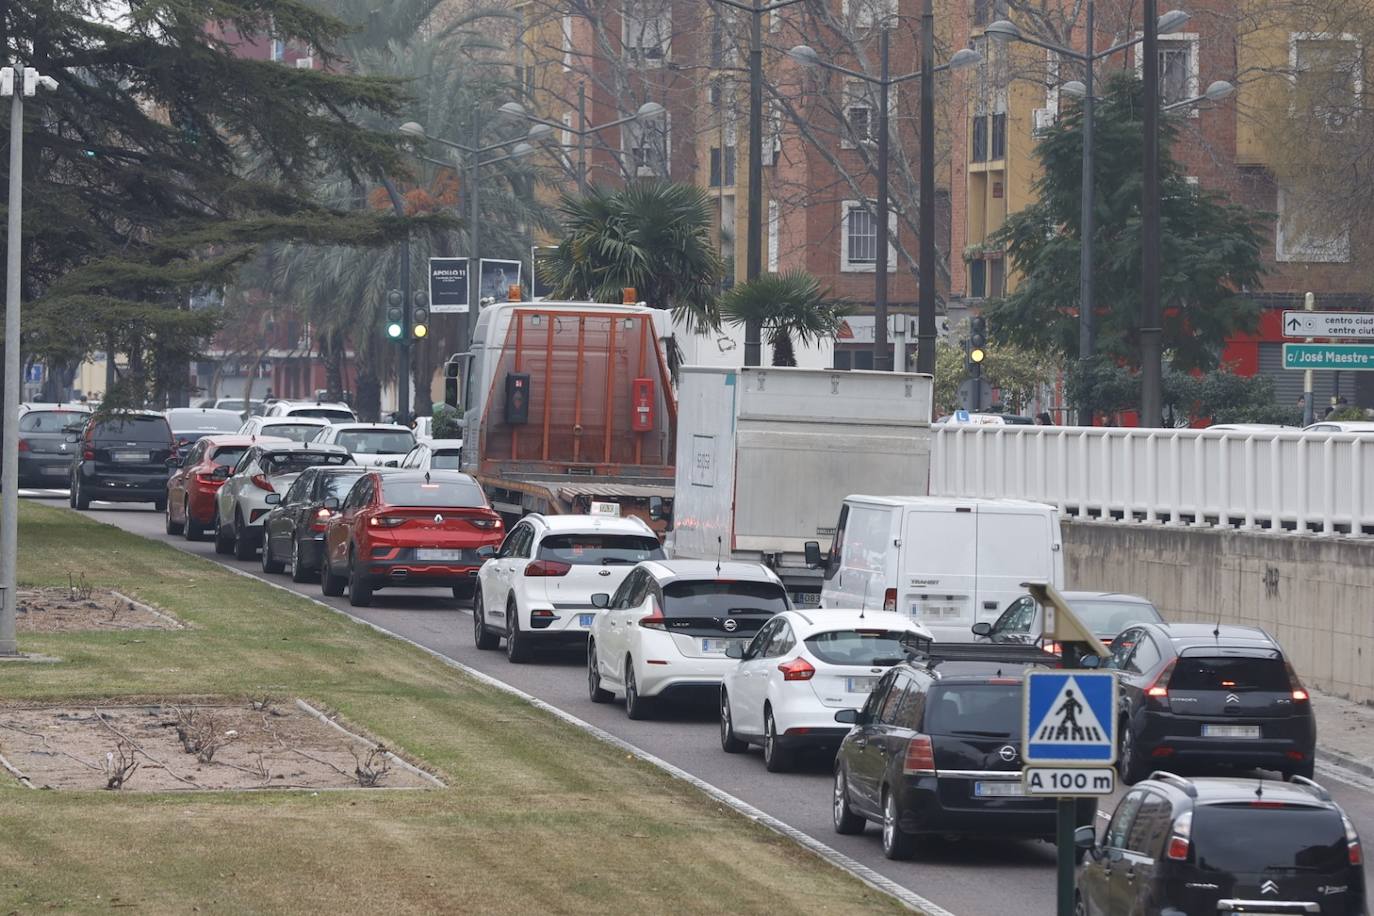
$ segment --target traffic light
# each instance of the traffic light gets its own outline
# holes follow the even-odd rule
[[[418,290],[413,294],[414,306],[412,313],[411,332],[416,339],[422,339],[427,335],[429,319],[429,303],[427,293],[422,290]]]
[[[392,289],[388,292],[387,299],[386,332],[389,339],[400,340],[404,332],[404,302],[403,297],[399,290]]]
[[[980,316],[972,318],[971,325],[971,330],[967,358],[972,365],[980,368],[986,356],[987,339],[986,334],[986,319]]]
[[[456,359],[445,362],[444,369],[444,403],[456,409],[459,407],[459,396],[461,364]]]

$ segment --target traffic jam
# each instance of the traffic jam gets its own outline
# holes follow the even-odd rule
[[[586,704],[617,704],[633,722],[715,715],[721,754],[760,759],[770,775],[824,766],[832,776],[827,805],[836,835],[866,835],[887,860],[924,860],[970,838],[1017,838],[1055,846],[1061,914],[1367,913],[1361,840],[1351,818],[1315,778],[1317,736],[1311,696],[1279,641],[1259,627],[1170,622],[1147,596],[1074,589],[1066,580],[1056,507],[1018,500],[933,497],[910,483],[929,479],[930,377],[798,369],[681,367],[673,377],[664,353],[665,317],[641,306],[509,302],[483,309],[449,390],[462,438],[432,439],[404,424],[360,423],[345,403],[271,401],[241,413],[231,406],[103,414],[83,405],[30,405],[21,417],[20,486],[68,485],[72,509],[99,503],[151,503],[164,516],[166,536],[212,543],[215,552],[365,609],[404,589],[471,610],[471,645],[525,666],[585,658]]]

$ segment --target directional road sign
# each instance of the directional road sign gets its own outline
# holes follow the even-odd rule
[[[1317,370],[1374,371],[1374,344],[1324,344],[1284,343],[1283,348],[1283,368],[1291,370]]]
[[[1023,759],[1028,767],[1043,764],[1067,766],[1114,763],[1116,755],[1116,725],[1117,681],[1112,673],[1080,670],[1033,671],[1027,674],[1024,698]]]
[[[1374,338],[1374,312],[1330,312],[1295,310],[1283,311],[1283,336],[1293,338],[1317,337],[1322,338]]]

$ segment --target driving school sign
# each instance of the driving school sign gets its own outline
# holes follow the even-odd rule
[[[1116,726],[1117,682],[1112,673],[1077,670],[1032,671],[1027,674],[1024,695],[1024,720],[1022,757],[1026,764],[1047,764],[1067,766],[1114,763],[1116,755]]]

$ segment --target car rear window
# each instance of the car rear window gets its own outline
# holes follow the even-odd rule
[[[973,734],[1006,737],[1019,736],[1022,726],[1022,687],[1019,682],[1014,684],[973,683],[939,685],[932,689],[927,704],[924,731],[930,734]]]
[[[339,409],[323,408],[298,408],[289,410],[290,416],[296,416],[318,418],[336,421],[352,421],[356,418],[351,412]]]
[[[846,629],[815,634],[805,640],[806,646],[819,660],[830,664],[867,666],[892,665],[901,661],[907,656],[900,643],[901,638],[908,635],[907,631],[893,631],[877,629]]]
[[[210,461],[216,465],[234,466],[247,450],[248,446],[236,445],[216,447],[210,456]]]
[[[22,415],[19,420],[19,432],[59,433],[63,431],[66,426],[84,421],[90,414],[77,411],[57,411],[30,411]]]
[[[352,456],[333,453],[319,453],[307,451],[269,453],[263,457],[262,462],[265,471],[269,476],[283,474],[298,473],[311,466],[338,466],[352,463]]]
[[[1338,874],[1349,869],[1344,827],[1339,813],[1332,809],[1302,806],[1259,807],[1252,803],[1199,806],[1195,811],[1192,826],[1192,841],[1197,867],[1201,870],[1233,874],[1285,869]]]
[[[389,481],[383,478],[382,489],[382,501],[388,505],[402,507],[487,507],[488,503],[481,489],[474,483],[455,481],[432,482],[427,484],[413,481]]]
[[[376,430],[362,430],[349,432],[340,432],[335,439],[336,444],[343,446],[351,452],[362,452],[368,454],[405,454],[415,446],[414,436],[407,432]]]
[[[453,450],[435,451],[431,456],[430,466],[436,469],[457,470],[461,470],[461,451]]]
[[[285,438],[300,442],[307,442],[314,439],[324,427],[317,424],[272,424],[263,427],[260,432],[264,436]]]
[[[688,617],[717,616],[728,610],[777,613],[788,609],[786,593],[780,585],[768,582],[729,580],[673,581],[663,588],[665,602],[664,615],[670,617]]]
[[[1117,634],[1136,624],[1150,622],[1161,622],[1162,618],[1152,606],[1142,604],[1118,602],[1085,600],[1076,600],[1070,603],[1072,611],[1096,634]]]
[[[204,430],[220,432],[233,432],[241,428],[242,422],[236,414],[225,415],[220,413],[208,413],[197,411],[182,413],[176,412],[169,415],[169,422],[176,431],[200,431]]]
[[[1168,684],[1169,689],[1178,691],[1237,690],[1274,691],[1284,692],[1292,689],[1285,666],[1281,658],[1217,657],[1184,656],[1179,659]]]
[[[96,424],[93,437],[96,442],[108,441],[168,444],[172,438],[170,428],[163,417],[138,416],[109,419]]]
[[[325,497],[332,496],[343,500],[364,471],[360,468],[358,473],[333,473],[325,475]]]
[[[546,535],[540,543],[539,558],[557,560],[573,565],[632,565],[647,559],[663,559],[665,555],[656,537],[635,535],[588,533],[580,533]]]

